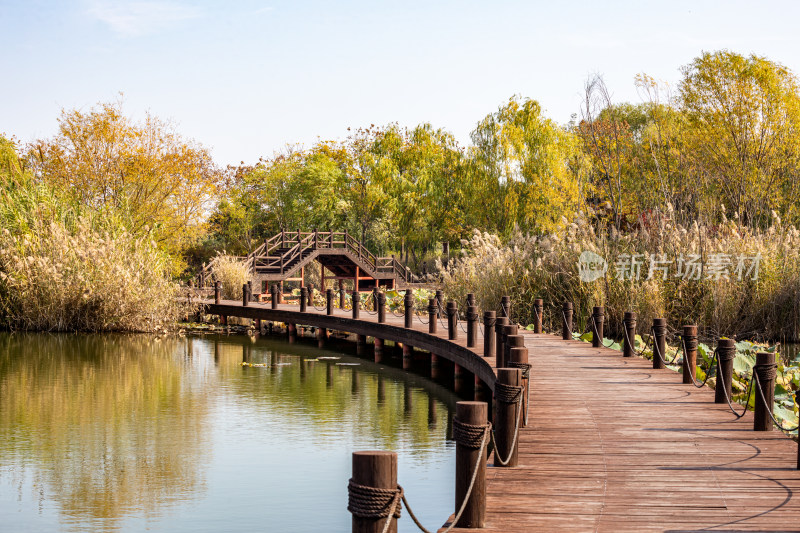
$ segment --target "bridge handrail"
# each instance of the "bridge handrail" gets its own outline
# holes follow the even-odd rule
[[[342,249],[356,256],[365,267],[365,272],[371,270],[373,275],[388,275],[405,282],[413,281],[414,277],[409,268],[402,264],[394,257],[377,257],[358,239],[347,231],[312,231],[304,232],[299,230],[293,231],[282,231],[265,240],[261,245],[247,255],[239,258],[246,263],[252,276],[260,269],[274,269],[285,275],[287,266],[295,260],[302,257],[306,251],[321,249]],[[216,257],[204,265],[197,277],[200,285],[206,285],[209,280]]]

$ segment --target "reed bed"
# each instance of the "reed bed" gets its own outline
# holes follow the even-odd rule
[[[172,329],[185,309],[177,300],[179,286],[171,280],[171,258],[159,249],[147,230],[138,235],[129,233],[120,219],[112,214],[82,206],[66,193],[38,183],[18,165],[18,159],[9,156],[4,172],[0,172],[0,306],[0,327],[25,330],[56,331],[88,331],[153,332]]]
[[[533,300],[544,298],[546,327],[560,329],[562,301],[572,301],[575,307],[576,328],[584,328],[593,305],[606,306],[607,331],[619,338],[624,311],[637,312],[639,332],[647,333],[653,317],[665,317],[674,329],[686,323],[697,323],[705,337],[734,336],[759,340],[800,341],[800,230],[785,224],[774,213],[769,229],[756,231],[727,218],[714,225],[680,225],[668,211],[653,215],[630,231],[623,233],[580,217],[555,233],[539,236],[527,235],[517,232],[505,243],[496,235],[476,231],[469,240],[465,240],[462,255],[446,268],[441,267],[443,288],[447,297],[462,301],[467,292],[474,292],[481,309],[496,309],[502,295],[511,295],[514,305],[514,318],[525,325],[534,322]],[[607,271],[595,281],[582,281],[579,275],[579,258],[587,250],[607,260]],[[638,277],[619,277],[619,272],[634,272],[629,259],[633,255],[640,263]],[[701,265],[697,279],[685,275],[692,257]],[[662,269],[649,272],[652,259]]]

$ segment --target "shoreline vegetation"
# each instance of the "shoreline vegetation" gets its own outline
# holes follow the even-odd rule
[[[557,321],[555,305],[572,300],[580,317],[593,305],[606,305],[610,333],[618,331],[623,311],[634,310],[643,324],[660,315],[673,324],[698,323],[709,337],[724,335],[776,341],[800,341],[800,235],[800,87],[794,72],[768,58],[723,50],[699,54],[682,68],[674,86],[642,74],[634,79],[641,102],[614,102],[601,76],[588,77],[579,110],[568,124],[554,123],[536,100],[515,95],[476,123],[469,146],[461,146],[450,132],[425,123],[408,129],[395,124],[350,129],[342,140],[322,140],[309,148],[291,145],[254,163],[220,169],[203,145],[179,135],[174,125],[151,115],[136,123],[124,115],[121,101],[99,104],[89,110],[62,110],[56,135],[24,144],[0,134],[0,324],[1,328],[54,331],[161,331],[187,313],[176,302],[181,286],[222,249],[232,257],[244,255],[277,231],[315,228],[347,230],[377,254],[395,254],[418,274],[428,273],[455,300],[473,291],[482,307],[493,308],[501,294],[511,294],[521,322],[531,322],[533,298],[543,298],[551,307],[545,320]],[[673,269],[689,255],[703,263],[698,278],[646,272],[648,260],[667,260]],[[582,281],[579,266],[585,251],[606,261],[606,269],[596,281]],[[243,270],[232,260],[225,263],[226,295],[240,295]],[[643,259],[642,275],[616,277],[623,257]],[[708,275],[711,261],[724,257],[728,262],[725,272]],[[757,273],[739,268],[744,257],[759,259]]]

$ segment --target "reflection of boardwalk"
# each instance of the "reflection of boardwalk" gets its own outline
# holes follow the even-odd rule
[[[521,433],[520,466],[515,468],[488,468],[487,531],[740,531],[800,531],[800,472],[795,469],[798,445],[779,432],[752,432],[752,413],[735,422],[727,407],[714,404],[712,389],[682,385],[680,375],[668,370],[652,370],[650,362],[639,358],[622,359],[621,353],[578,341],[564,341],[548,335],[525,334],[532,368],[531,414],[528,427]],[[402,319],[386,314],[391,326],[402,326]],[[361,320],[375,323],[375,317],[361,313]],[[413,329],[427,332],[427,327],[416,321]],[[475,356],[480,356],[483,344],[479,340]],[[294,306],[280,305],[281,310],[298,309]],[[459,332],[462,347],[465,335]],[[485,360],[494,368],[494,359]],[[340,317],[350,314],[336,311]]]

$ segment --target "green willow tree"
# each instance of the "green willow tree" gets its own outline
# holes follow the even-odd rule
[[[481,199],[480,205],[474,205],[474,218],[480,226],[508,235],[516,225],[522,230],[537,233],[547,232],[561,226],[563,217],[571,218],[581,206],[579,173],[570,168],[576,158],[580,159],[579,147],[574,136],[543,116],[540,105],[535,100],[513,97],[495,113],[486,116],[477,126],[472,135],[474,146],[471,152],[473,160],[472,171],[476,173],[471,181],[473,197]]]

